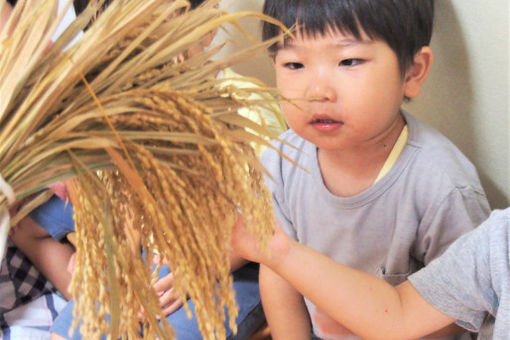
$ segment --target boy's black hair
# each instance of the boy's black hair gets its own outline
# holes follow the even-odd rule
[[[333,29],[345,34],[351,34],[357,39],[361,39],[362,31],[372,39],[384,40],[397,55],[401,72],[404,74],[408,67],[413,63],[414,55],[424,46],[429,45],[433,28],[434,0],[265,0],[263,13],[281,21],[285,26],[290,27],[297,24],[300,33],[311,36],[322,35]],[[262,31],[263,41],[268,40],[281,34],[281,29],[277,26],[264,21]],[[273,54],[282,46],[275,44],[269,47],[269,51]]]

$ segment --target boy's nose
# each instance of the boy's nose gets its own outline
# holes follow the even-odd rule
[[[322,77],[318,77],[312,80],[307,89],[306,98],[313,101],[329,101],[333,102],[336,101],[337,97],[336,91],[329,80],[325,79]]]

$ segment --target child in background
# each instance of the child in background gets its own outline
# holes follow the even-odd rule
[[[54,195],[50,200],[35,210],[27,217],[20,221],[10,236],[13,242],[32,262],[35,266],[54,286],[67,300],[71,298],[68,288],[71,278],[71,274],[67,269],[70,260],[75,251],[73,245],[69,243],[66,237],[71,230],[68,225],[74,225],[72,207],[61,200],[58,196]]]
[[[409,339],[423,336],[454,322],[470,331],[479,332],[478,339],[508,339],[510,332],[510,207],[505,210],[494,211],[489,218],[477,228],[454,242],[445,253],[411,276],[403,283],[394,287],[377,277],[346,267],[315,251],[292,240],[279,229],[268,243],[271,256],[259,251],[256,241],[244,230],[241,223],[237,223],[232,240],[232,244],[238,255],[263,264],[283,277],[311,301],[356,334],[366,339]]]
[[[268,148],[261,161],[270,174],[266,182],[272,193],[276,218],[287,236],[338,262],[377,276],[394,285],[404,282],[406,278],[438,257],[458,237],[474,228],[487,218],[490,209],[474,166],[454,145],[437,131],[401,109],[403,100],[417,97],[432,65],[433,54],[429,46],[432,32],[434,7],[433,0],[370,0],[362,1],[328,0],[319,2],[292,0],[265,0],[264,13],[281,21],[288,27],[295,26],[295,39],[287,36],[271,47],[278,89],[291,101],[282,102],[281,109],[291,129],[279,137],[285,142],[275,143],[276,149],[293,159],[300,167],[284,160],[278,152]],[[325,339],[353,339],[351,331],[305,296],[290,282],[269,267],[262,265],[259,278],[263,307],[274,339],[310,339],[310,335]],[[265,21],[263,28],[263,39],[268,40],[281,34],[280,28]],[[433,336],[460,332],[455,326]],[[303,278],[326,284],[320,276]],[[335,293],[318,286],[317,290],[326,295]],[[352,307],[337,305],[339,309]]]

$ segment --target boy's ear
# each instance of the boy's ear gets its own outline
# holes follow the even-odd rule
[[[408,98],[412,98],[416,97],[420,94],[422,85],[426,78],[428,74],[434,58],[433,53],[431,48],[427,46],[423,46],[415,55],[414,58],[413,63],[406,72],[405,77],[405,84],[404,95]]]

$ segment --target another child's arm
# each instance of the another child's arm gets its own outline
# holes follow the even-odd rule
[[[68,288],[71,279],[71,275],[67,269],[70,259],[74,252],[73,246],[67,243],[63,243],[53,239],[47,231],[30,218],[26,217],[20,221],[18,226],[11,236],[13,242],[32,262],[37,269],[63,294],[66,299],[71,298]]]
[[[362,337],[372,339],[399,339],[416,338],[430,333],[454,322],[456,320],[437,310],[424,299],[408,281],[396,287],[390,285],[381,279],[339,264],[327,257],[309,248],[290,239],[279,229],[271,239],[269,246],[272,256],[267,256],[260,252],[256,243],[245,231],[240,220],[234,229],[233,246],[239,255],[253,261],[260,262],[274,273],[278,274],[313,303],[318,306],[328,315]],[[282,302],[278,305],[264,306],[269,319],[272,312],[278,313],[288,302]]]

